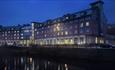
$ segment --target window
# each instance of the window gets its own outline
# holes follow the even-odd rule
[[[19,39],[19,37],[16,38]]]
[[[37,31],[37,29],[34,30]]]
[[[60,27],[58,26],[56,27],[57,31],[60,31]]]
[[[18,31],[17,31],[18,33],[20,32]]]
[[[44,29],[44,27],[41,28]]]
[[[88,29],[86,29],[86,32],[90,32],[90,30]]]
[[[47,27],[50,28],[50,26]]]
[[[14,28],[10,29],[13,30],[13,29]]]
[[[23,32],[21,35],[23,36]]]
[[[61,32],[61,35],[63,35],[63,32]]]
[[[23,39],[23,37],[20,38]]]
[[[7,32],[10,33],[10,31]]]
[[[66,17],[66,19],[69,19],[69,17]]]
[[[45,34],[44,36],[46,37],[48,35]]]
[[[77,34],[78,32],[76,29],[74,33]]]
[[[82,24],[81,22],[80,27],[83,27],[83,23]]]
[[[58,23],[57,26],[60,26],[60,23]]]
[[[7,37],[4,38],[7,39]]]
[[[24,30],[24,32],[29,32],[29,30]]]
[[[13,35],[16,36],[16,34]]]
[[[84,33],[82,32],[84,31],[81,27],[80,32],[80,33]]]
[[[89,22],[86,22],[86,26],[89,26]]]
[[[39,32],[36,33],[39,34]]]
[[[59,36],[60,34],[58,31],[57,35]]]
[[[65,31],[65,35],[68,35],[68,33],[69,32]]]

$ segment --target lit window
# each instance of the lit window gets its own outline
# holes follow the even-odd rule
[[[29,32],[29,30],[24,30],[24,32]]]
[[[104,43],[104,39],[103,41],[101,38],[100,43]]]
[[[68,35],[68,33],[69,32],[65,31],[65,35]]]
[[[34,23],[32,23],[32,27],[34,27]]]
[[[69,17],[66,17],[66,19],[69,19]]]
[[[61,32],[61,35],[63,35],[63,32]]]
[[[98,42],[98,38],[96,36],[95,41],[96,45]]]
[[[24,35],[22,34],[21,34],[22,36]]]
[[[20,38],[23,39],[23,37]]]
[[[18,31],[17,31],[18,33],[20,32]]]
[[[86,26],[89,26],[89,22],[86,22]]]
[[[60,26],[60,23],[58,23],[57,26]]]
[[[13,35],[16,36],[16,34]]]
[[[19,39],[19,37],[16,38]]]
[[[50,28],[50,26],[47,27]]]
[[[44,36],[46,37],[48,35],[45,34]]]
[[[60,31],[60,27],[58,26],[56,27],[57,31]]]
[[[36,33],[39,34],[39,32]]]
[[[83,27],[83,23],[82,24],[81,22],[80,27]]]
[[[37,29],[34,30],[37,31]]]
[[[10,31],[7,32],[10,33]]]
[[[7,39],[7,37],[4,38]]]
[[[60,35],[58,31],[57,35]]]

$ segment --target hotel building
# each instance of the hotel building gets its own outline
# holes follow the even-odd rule
[[[52,20],[48,20],[44,22],[40,23],[34,22],[32,22],[32,36],[35,44],[42,45],[54,45],[59,44],[57,45],[64,44],[76,44],[80,45],[85,44],[96,44],[101,43],[99,44],[105,43],[106,24],[106,20],[103,10],[103,4],[105,4],[101,1],[98,1],[90,4],[91,7],[88,9],[78,12],[70,14],[66,14],[63,16]]]
[[[25,45],[29,46],[30,44],[43,45],[62,45],[75,44],[79,45],[90,44],[101,44],[105,43],[106,39],[106,23],[107,23],[105,15],[104,16],[103,5],[104,3],[102,1],[98,1],[90,4],[90,8],[83,10],[79,12],[72,13],[66,14],[61,17],[56,18],[54,19],[50,19],[44,22],[32,22],[31,25],[25,25],[18,27],[20,26],[8,27],[0,27],[0,43],[3,44],[5,43],[10,44],[16,44]]]
[[[1,26],[0,29],[0,45],[18,45],[20,41],[20,38],[21,26],[7,26],[5,27]]]
[[[29,46],[31,43],[32,33],[32,29],[30,24],[26,24],[26,25],[21,26],[20,39],[20,45],[27,46]]]

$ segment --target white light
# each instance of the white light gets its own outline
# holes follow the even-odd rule
[[[65,35],[68,35],[68,33],[69,32],[65,31]]]
[[[89,22],[86,22],[86,26],[89,26]]]
[[[66,17],[66,19],[69,19],[69,17]]]
[[[23,39],[23,37],[20,38]]]
[[[23,35],[22,33],[21,35]]]

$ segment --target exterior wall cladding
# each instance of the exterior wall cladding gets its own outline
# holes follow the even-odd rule
[[[103,2],[101,1],[96,1],[98,2],[91,3],[91,8],[75,13],[71,14],[67,14],[63,16],[52,20],[48,20],[44,22],[40,23],[41,22],[32,22],[32,25],[30,26],[26,26],[27,28],[26,27],[26,32],[28,32],[28,35],[27,33],[23,33],[25,29],[23,28],[21,28],[20,36],[19,40],[20,38],[20,44],[24,45],[24,44],[28,45],[30,44],[47,45],[52,45],[59,44],[57,45],[64,44],[76,44],[80,45],[85,44],[92,44],[101,43],[105,43],[106,24],[106,20],[104,16],[103,9]],[[1,40],[3,39],[1,38],[0,38]],[[30,31],[27,31],[28,30]]]

